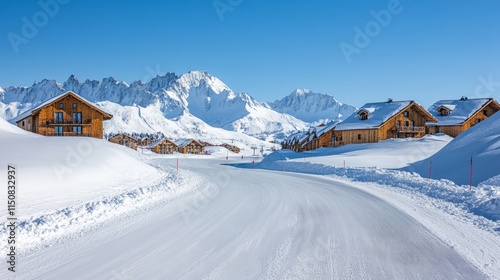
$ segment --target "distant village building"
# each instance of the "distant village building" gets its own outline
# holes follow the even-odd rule
[[[426,123],[437,122],[438,120],[417,103],[413,101],[394,101],[390,99],[386,102],[374,103],[368,103],[361,107],[358,111],[336,126],[335,130],[333,131],[332,142],[337,142],[342,145],[354,143],[371,143],[392,138],[405,138],[409,137],[418,138],[424,136]]]
[[[130,136],[122,133],[123,134],[119,134],[113,137],[108,139],[108,141],[117,144],[122,145],[126,147],[128,147],[132,149],[137,150],[138,142],[139,142],[137,139]]]
[[[458,100],[441,100],[433,104],[429,109],[429,112],[440,122],[434,123],[427,123],[427,129],[429,134],[444,133],[450,136],[455,137],[466,130],[489,117],[500,110],[500,104],[492,98],[468,99],[467,97],[463,97]]]
[[[103,139],[103,121],[110,120],[113,116],[73,92],[69,91],[50,99],[34,108],[29,110],[15,119],[18,127],[28,131],[47,136],[85,136],[99,138]]]
[[[314,139],[316,131],[316,127],[312,127],[307,130],[308,131],[298,132],[291,135],[281,143],[282,147],[282,149],[288,149],[292,150],[296,152],[301,152],[305,150],[308,142]]]
[[[177,146],[177,150],[179,153],[188,154],[202,154],[204,150],[204,146],[202,144],[195,140],[191,139],[181,139],[174,142]]]
[[[176,151],[178,147],[176,143],[173,141],[166,138],[162,138],[146,147],[149,149],[153,152],[157,153],[158,154],[172,154]]]
[[[240,153],[240,148],[236,146],[225,143],[220,145],[220,146],[224,147],[229,150],[235,153]]]
[[[339,122],[331,122],[331,123],[317,127],[315,131],[312,135],[312,139],[302,145],[304,150],[314,150],[320,148],[327,147],[331,147],[340,145],[334,136],[334,130]]]
[[[148,137],[144,137],[140,139],[138,145],[141,146],[145,147],[150,146],[154,141],[150,138]]]

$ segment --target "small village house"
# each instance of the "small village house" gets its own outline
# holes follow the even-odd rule
[[[138,142],[139,142],[137,139],[130,136],[122,133],[122,134],[115,135],[115,136],[108,139],[108,141],[114,143],[128,147],[132,149],[137,150]]]
[[[73,92],[69,91],[48,100],[17,117],[15,121],[20,128],[28,131],[47,136],[85,136],[99,138],[103,139],[103,122],[112,118],[112,115],[106,112],[80,96]]]
[[[147,147],[154,143],[154,141],[150,138],[146,136],[146,137],[141,138],[138,143],[139,146]]]
[[[161,138],[153,143],[146,148],[150,149],[153,152],[159,154],[172,154],[176,151],[178,147],[176,143],[173,141],[166,138]]]
[[[188,154],[202,154],[204,150],[204,146],[200,143],[197,141],[193,139],[180,139],[174,142],[177,146],[177,150],[179,153]]]
[[[240,151],[241,151],[239,147],[225,143],[221,144],[220,146],[224,147],[230,151],[234,153],[240,153]]]
[[[429,112],[440,122],[434,123],[427,123],[427,130],[429,134],[444,133],[450,136],[455,137],[466,130],[489,117],[500,110],[500,105],[498,102],[491,98],[468,99],[467,97],[463,97],[458,100],[441,100],[433,104],[429,109]]]
[[[417,103],[413,101],[394,101],[390,98],[387,102],[371,103],[366,104],[336,127],[333,133],[332,141],[337,142],[341,145],[356,143],[371,143],[392,138],[405,138],[409,137],[418,138],[425,136],[425,124],[431,122],[436,122],[438,120]]]
[[[338,123],[339,122],[332,122],[326,125],[318,126],[315,131],[311,140],[307,142],[303,145],[304,149],[302,150],[313,150],[324,147],[331,147],[339,145],[334,140],[334,130]]]
[[[307,148],[307,143],[312,140],[315,136],[316,128],[312,127],[306,131],[298,132],[291,135],[281,143],[282,147],[282,149],[288,149],[292,150],[296,152],[301,152],[306,150]]]

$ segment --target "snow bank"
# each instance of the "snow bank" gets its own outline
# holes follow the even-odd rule
[[[433,178],[443,178],[451,180],[459,184],[468,184],[470,179],[469,173],[470,169],[470,158],[473,157],[473,184],[476,185],[481,182],[487,180],[500,174],[500,113],[497,113],[461,134],[452,141],[444,148],[428,159],[415,163],[404,170],[409,171],[415,171],[425,177],[429,174],[430,160],[433,166],[432,175]],[[496,186],[500,186],[497,181]]]
[[[111,195],[132,188],[153,182],[164,175],[161,171],[143,162],[139,153],[128,148],[99,139],[83,137],[46,137],[27,132],[8,123],[0,118],[0,170],[6,170],[8,164],[13,164],[17,167],[18,211],[18,217],[28,217],[41,213],[95,199],[101,195]],[[0,172],[0,180],[5,183],[7,172]],[[5,217],[6,213],[1,213],[0,217]]]

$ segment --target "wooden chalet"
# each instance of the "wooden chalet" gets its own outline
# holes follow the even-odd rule
[[[338,123],[339,122],[331,122],[330,124],[318,126],[315,131],[312,135],[313,135],[312,139],[303,145],[303,150],[313,150],[324,147],[328,147],[337,146],[337,144],[334,140],[334,130]]]
[[[500,104],[492,98],[468,99],[467,97],[463,97],[458,100],[441,100],[433,104],[429,109],[429,112],[440,122],[434,123],[427,123],[427,131],[429,134],[444,133],[450,136],[455,137],[466,130],[489,117],[500,110]]]
[[[296,152],[301,152],[307,150],[308,146],[307,144],[315,137],[316,128],[312,126],[309,130],[301,132],[298,132],[291,135],[281,143],[282,147],[282,149],[287,149],[292,150]]]
[[[140,139],[138,143],[139,146],[147,147],[153,144],[156,141],[152,141],[154,140],[148,137],[144,137]]]
[[[236,146],[225,143],[220,145],[220,146],[224,147],[230,151],[234,152],[235,153],[240,153],[240,148]]]
[[[122,134],[115,135],[115,136],[108,139],[108,141],[113,143],[125,146],[135,150],[137,150],[137,145],[138,147],[139,142],[137,139],[130,136],[122,133]]]
[[[178,145],[173,141],[166,138],[163,138],[156,141],[147,147],[149,149],[153,152],[157,153],[158,154],[173,154],[176,150],[177,152]]]
[[[177,150],[179,153],[188,154],[202,154],[204,150],[204,146],[200,143],[197,141],[193,139],[181,139],[174,142],[177,146]]]
[[[73,92],[70,91],[50,99],[34,108],[29,110],[15,119],[18,127],[28,131],[47,136],[83,136],[99,138],[103,138],[103,121],[110,120],[113,116]]]
[[[418,138],[424,136],[426,123],[439,121],[415,101],[394,101],[390,99],[387,102],[373,103],[366,104],[336,127],[332,135],[332,141],[336,146],[354,143],[371,143],[392,138],[405,138],[409,137]]]

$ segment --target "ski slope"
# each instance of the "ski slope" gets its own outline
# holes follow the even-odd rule
[[[74,238],[62,238],[46,247],[22,255],[18,275],[19,279],[252,279],[486,279],[478,269],[414,218],[387,202],[352,185],[321,176],[243,169],[220,165],[219,160],[181,159],[181,170],[188,169],[185,180],[198,176],[205,179],[205,184],[172,200],[160,202],[146,211],[132,212],[92,230],[84,230]],[[170,158],[155,157],[150,160],[154,166],[175,167],[175,161]],[[493,241],[491,246],[494,251],[496,245]]]

